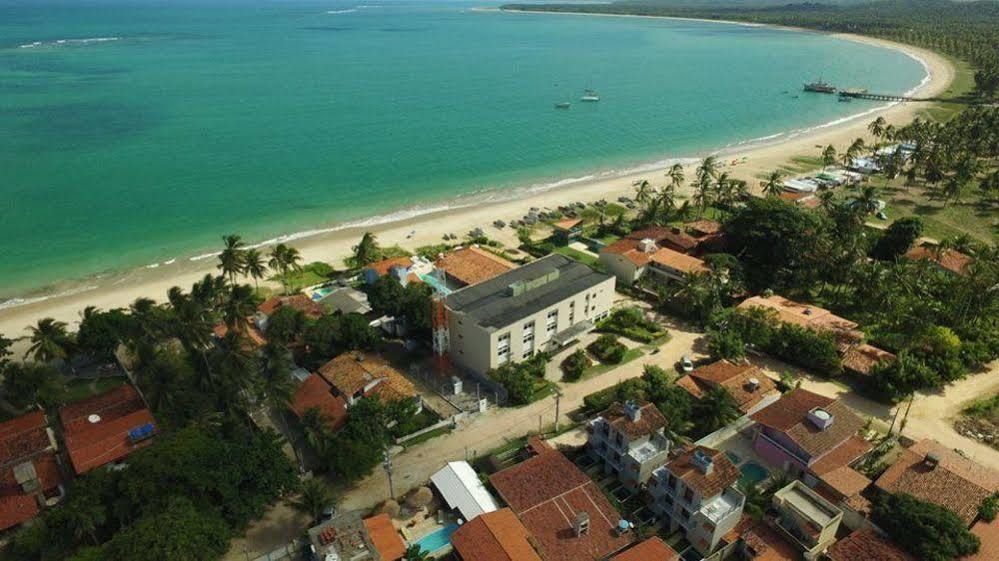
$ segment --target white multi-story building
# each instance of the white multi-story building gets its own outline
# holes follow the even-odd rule
[[[448,334],[448,354],[454,363],[477,374],[483,374],[504,364],[530,359],[536,352],[555,350],[577,339],[594,327],[596,321],[608,315],[613,302],[615,280],[613,276],[597,272],[584,264],[559,254],[554,254],[450,294],[446,299]]]
[[[653,512],[662,517],[667,528],[672,531],[682,528],[687,539],[701,555],[706,556],[715,550],[721,540],[741,520],[745,497],[735,486],[741,473],[724,452],[701,446],[694,446],[673,458],[661,467],[655,470],[648,484],[648,490],[653,500],[651,506]]]
[[[671,442],[665,435],[666,419],[654,404],[629,401],[623,404],[615,403],[588,424],[588,452],[603,465],[605,473],[615,473],[620,481],[631,490],[637,490],[648,481],[654,470],[667,461]]]

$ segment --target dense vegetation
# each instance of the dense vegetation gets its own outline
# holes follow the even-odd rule
[[[970,532],[965,524],[956,514],[941,506],[920,500],[907,494],[886,494],[878,499],[874,504],[872,515],[874,522],[887,532],[893,541],[921,559],[928,561],[947,561],[975,553],[979,548],[979,538]]]

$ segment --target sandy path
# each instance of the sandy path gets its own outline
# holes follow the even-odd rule
[[[633,195],[632,183],[640,179],[647,179],[658,185],[665,183],[663,169],[561,186],[545,192],[528,194],[519,199],[493,203],[479,203],[469,207],[433,213],[376,226],[347,229],[298,240],[291,244],[299,249],[305,262],[317,260],[338,263],[350,250],[365,229],[375,232],[384,245],[398,244],[409,249],[441,241],[443,233],[463,234],[476,227],[483,227],[489,236],[511,245],[516,245],[515,233],[507,229],[499,230],[490,225],[498,218],[509,220],[524,215],[530,207],[552,208],[570,201],[612,200],[623,194]],[[121,276],[88,282],[93,288],[82,292],[0,310],[0,332],[9,337],[22,337],[26,326],[45,316],[72,323],[78,322],[80,310],[89,305],[107,309],[124,306],[140,297],[163,299],[171,286],[187,287],[206,273],[215,271],[214,258],[197,261],[178,259],[176,263],[152,269],[135,270]],[[909,103],[894,106],[876,113],[788,138],[778,138],[771,144],[741,147],[725,152],[725,162],[746,156],[748,163],[724,168],[735,178],[744,179],[754,188],[758,187],[758,176],[778,167],[795,155],[818,155],[820,146],[832,144],[842,149],[856,138],[867,136],[866,125],[880,114],[894,124],[909,122],[926,103]],[[943,57],[926,50],[875,39],[841,34],[837,37],[903,50],[925,62],[931,78],[917,94],[921,96],[935,96],[945,91],[954,77],[954,69]]]

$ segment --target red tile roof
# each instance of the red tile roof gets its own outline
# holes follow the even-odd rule
[[[855,495],[866,489],[872,482],[869,478],[848,466],[842,466],[826,473],[821,479],[824,483],[837,492],[844,498]]]
[[[567,231],[572,229],[582,223],[582,219],[576,218],[567,218],[556,222],[552,225],[556,229],[563,230]]]
[[[152,415],[145,407],[136,390],[130,385],[124,385],[101,394],[66,405],[60,410],[60,414],[67,451],[76,473],[81,474],[124,457],[133,451],[151,443],[148,439],[133,444],[129,440],[127,431],[154,422]]]
[[[638,267],[644,266],[650,262],[653,251],[645,252],[639,248],[641,240],[637,240],[624,238],[606,246],[600,250],[600,254],[616,254],[626,258]]]
[[[863,336],[856,323],[836,315],[820,307],[793,301],[778,295],[768,297],[758,296],[751,297],[738,304],[738,309],[761,308],[775,311],[780,321],[806,327],[821,332],[830,332],[840,340],[859,342]]]
[[[267,339],[251,321],[247,318],[246,323],[246,327],[243,333],[251,348],[257,348],[262,347],[267,344]],[[223,339],[228,333],[229,329],[226,324],[221,323],[213,326],[213,334],[219,339]]]
[[[758,423],[783,433],[813,458],[820,458],[836,449],[857,433],[864,424],[864,420],[843,403],[800,388],[796,388],[786,393],[777,401],[752,415],[752,419]],[[820,407],[832,416],[832,423],[827,429],[821,429],[807,419],[808,412]]]
[[[389,272],[393,267],[400,267],[409,268],[414,264],[410,257],[403,256],[385,259],[368,265],[363,269],[368,270],[373,270],[379,276],[383,276]]]
[[[716,221],[703,219],[687,223],[684,225],[687,231],[692,234],[699,237],[715,235],[722,231],[722,227],[720,223]]]
[[[18,494],[12,495],[0,496],[0,530],[5,530],[34,518],[39,512],[39,505],[37,499],[33,496]]]
[[[851,464],[870,450],[873,445],[857,435],[853,435],[842,444],[833,450],[822,456],[810,466],[810,470],[816,475],[821,476],[835,470]]]
[[[614,556],[608,561],[677,561],[680,559],[679,555],[674,549],[664,542],[656,535],[637,544],[624,552]]]
[[[451,537],[451,543],[463,561],[542,561],[532,544],[533,538],[521,522],[508,507],[496,511],[480,515],[459,527]]]
[[[771,379],[763,373],[759,367],[749,364],[737,364],[724,359],[698,368],[677,380],[677,384],[697,399],[701,399],[711,388],[724,387],[734,399],[743,413],[747,413],[767,397],[776,396],[779,392]]]
[[[977,517],[978,509],[983,500],[999,489],[999,473],[963,457],[934,441],[928,439],[919,442],[903,452],[896,462],[885,471],[875,483],[882,490],[892,493],[906,493],[922,500],[928,501],[948,508],[969,524]],[[929,453],[935,454],[939,464],[933,467],[925,460]]]
[[[519,464],[491,475],[490,481],[499,494],[517,514],[529,532],[535,537],[544,556],[549,561],[583,561],[600,559],[619,550],[628,544],[629,536],[619,536],[616,531],[620,516],[597,486],[571,462],[560,453],[536,440],[532,447],[539,453]],[[573,529],[575,516],[584,511],[589,518],[589,531],[577,537]]]
[[[684,273],[698,273],[708,271],[708,268],[702,260],[668,248],[661,248],[651,255],[650,260],[659,265]]]
[[[405,555],[406,546],[388,515],[383,513],[363,520],[364,526],[379,556],[381,561],[398,561]]]
[[[706,500],[716,496],[739,480],[741,474],[728,456],[722,451],[702,446],[693,446],[666,463],[664,467],[688,486],[694,489]],[[695,451],[699,451],[713,460],[713,467],[709,473],[705,474],[694,462]]]
[[[980,547],[978,552],[970,556],[962,557],[960,561],[994,561],[999,559],[999,518],[990,522],[980,520],[972,526],[971,532],[980,538]]]
[[[845,538],[838,541],[828,550],[827,554],[831,561],[916,561],[916,557],[911,555],[870,527],[865,527],[853,532]]]
[[[317,408],[328,421],[330,430],[335,430],[339,428],[346,422],[347,416],[346,402],[342,397],[333,395],[330,385],[318,375],[310,374],[297,388],[292,398],[291,409],[299,418],[303,417],[308,409]]]
[[[47,423],[43,412],[39,410],[11,419],[0,424],[0,466],[5,468],[21,462],[34,455],[52,448],[52,444],[46,431]]]
[[[664,428],[667,423],[665,418],[656,406],[652,403],[644,402],[638,404],[640,414],[637,421],[632,421],[626,412],[625,406],[618,402],[614,402],[606,411],[600,414],[610,425],[633,440],[644,436],[648,436]]]
[[[963,275],[967,273],[967,269],[974,259],[962,253],[952,249],[948,249],[940,251],[930,244],[924,243],[914,247],[904,254],[904,257],[911,260],[927,260],[935,263],[942,268],[958,275]]]
[[[258,308],[258,311],[268,316],[272,315],[279,309],[283,307],[289,307],[301,311],[308,317],[316,320],[326,314],[323,307],[308,296],[304,294],[296,294],[288,296],[278,296],[270,298],[262,303]]]
[[[473,246],[453,250],[439,256],[436,262],[436,267],[444,271],[446,275],[465,285],[474,285],[485,281],[516,268],[515,264],[488,251]]]
[[[755,561],[798,561],[801,557],[798,549],[774,529],[762,522],[755,522],[747,516],[743,517],[736,529],[743,547],[748,559]]]
[[[415,397],[417,393],[412,383],[400,372],[379,355],[356,352],[348,352],[335,357],[319,368],[319,375],[341,395],[347,397],[353,396],[371,385],[367,392],[377,389],[379,393],[386,392],[381,396],[387,399],[399,399],[409,397]],[[378,387],[386,384],[385,388]]]
[[[842,357],[842,363],[843,367],[854,372],[865,375],[869,375],[874,367],[881,362],[892,362],[896,358],[894,354],[883,350],[868,344],[864,344],[850,347]]]

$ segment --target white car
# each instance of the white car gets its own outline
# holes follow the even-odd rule
[[[680,363],[681,369],[684,373],[688,373],[693,371],[694,367],[692,359],[688,356],[683,356]]]

